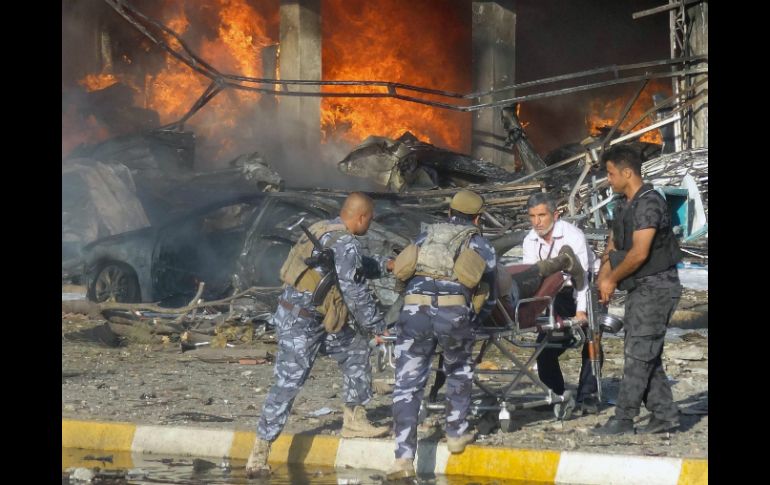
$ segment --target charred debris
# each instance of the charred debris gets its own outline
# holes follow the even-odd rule
[[[370,136],[338,162],[339,177],[357,178],[362,185],[378,187],[369,193],[377,201],[378,225],[366,244],[371,252],[395,253],[427,223],[444,218],[451,198],[458,187],[469,187],[485,196],[487,207],[482,226],[501,255],[520,244],[529,227],[525,201],[535,192],[547,191],[556,198],[563,217],[583,228],[595,248],[601,251],[615,202],[599,160],[603,149],[621,142],[635,148],[644,158],[643,175],[666,195],[683,249],[697,261],[708,261],[708,149],[674,147],[670,133],[674,124],[707,99],[707,56],[678,51],[676,58],[623,66],[611,66],[505,87],[482,93],[461,94],[380,81],[297,81],[247,77],[219,72],[192,51],[180,36],[123,2],[104,1],[156,45],[212,82],[180,120],[160,127],[158,112],[132,106],[130,89],[119,83],[85,94],[88,113],[108,126],[110,133],[129,133],[99,143],[80,145],[62,160],[62,281],[86,286],[89,301],[63,301],[63,312],[96,314],[109,320],[113,333],[180,345],[183,351],[204,345],[223,346],[234,341],[247,341],[265,335],[280,285],[271,275],[299,234],[298,224],[335,215],[346,192],[323,187],[290,188],[262,153],[252,152],[235,157],[221,170],[196,172],[196,136],[184,123],[226,87],[276,96],[326,96],[317,89],[329,85],[379,86],[388,90],[378,95],[460,112],[500,108],[505,150],[517,158],[520,170],[514,173],[487,161],[432,145],[407,132],[395,139]],[[612,126],[578,143],[569,144],[541,157],[531,144],[517,114],[517,103],[623,83],[638,83],[638,88]],[[655,106],[619,129],[650,79],[688,78],[671,97],[655,100]],[[387,280],[374,289],[386,306],[396,301],[395,280]],[[640,136],[657,128],[663,133],[664,145],[639,141]],[[557,80],[570,85],[549,90],[546,85]],[[510,97],[513,89],[529,89],[528,94]],[[446,97],[450,102],[431,101],[427,95]],[[588,79],[613,74],[613,80]],[[637,128],[649,116],[654,123]]]
[[[114,344],[127,338],[179,346],[182,352],[205,346],[224,347],[270,336],[270,317],[281,283],[260,277],[254,266],[272,265],[298,235],[298,221],[311,222],[314,217],[333,216],[346,192],[321,188],[287,189],[279,174],[256,152],[234,158],[227,169],[201,173],[191,170],[195,136],[190,132],[153,131],[116,138],[97,145],[79,148],[63,162],[62,264],[63,282],[87,285],[89,301],[62,302],[64,313],[89,313],[107,320],[106,327]],[[539,161],[545,168],[529,173],[512,173],[491,164],[420,141],[408,132],[396,140],[371,136],[339,162],[339,171],[380,185],[383,190],[369,193],[378,201],[380,232],[374,230],[369,250],[397,253],[409,238],[416,236],[422,224],[443,218],[456,187],[469,187],[484,195],[487,205],[482,227],[501,255],[520,244],[529,227],[525,201],[533,193],[544,190],[556,195],[565,218],[583,227],[590,241],[598,251],[608,233],[613,197],[595,157],[601,140],[589,139],[560,149]],[[143,294],[139,288],[109,288],[97,296],[98,263],[87,269],[94,247],[119,247],[124,240],[163,225],[204,201],[210,206],[221,200],[223,208],[211,213],[222,218],[215,225],[231,234],[238,218],[256,217],[242,208],[248,198],[265,191],[294,201],[273,227],[243,225],[243,235],[230,240],[232,260],[216,263],[221,273],[207,280],[190,265],[191,253],[156,255],[151,264],[167,267],[166,273],[149,276],[157,288],[165,281],[165,293]],[[634,147],[651,158],[643,166],[644,177],[664,190],[674,215],[684,250],[697,261],[707,260],[708,148],[661,154],[660,145],[631,142]],[[396,301],[395,281],[387,280],[374,289],[384,304]],[[254,231],[271,241],[262,250],[256,247]],[[132,271],[107,275],[116,280],[138,278]],[[234,216],[229,201],[233,201],[245,215]],[[222,249],[214,246],[209,251],[221,255]],[[217,291],[203,292],[210,283]],[[177,239],[191,241],[185,232]],[[569,156],[553,164],[552,158]],[[526,139],[520,135],[514,144]]]

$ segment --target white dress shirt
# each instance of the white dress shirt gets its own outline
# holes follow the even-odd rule
[[[585,270],[585,288],[581,291],[573,290],[575,295],[577,311],[587,312],[588,272],[592,270],[594,257],[593,251],[589,250],[584,233],[574,225],[562,220],[557,220],[554,225],[551,237],[551,243],[547,242],[532,229],[525,238],[523,244],[523,264],[534,264],[538,261],[556,257],[564,245],[570,245]]]

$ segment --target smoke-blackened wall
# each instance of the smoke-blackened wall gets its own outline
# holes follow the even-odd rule
[[[608,0],[570,1],[540,0],[536,2],[517,2],[517,83],[586,70],[615,64],[620,65],[669,58],[668,12],[633,20],[632,13],[659,6],[661,2],[657,0],[622,1]],[[589,135],[587,119],[591,114],[591,106],[597,99],[607,101],[622,97],[621,107],[636,89],[635,85],[623,85],[523,103],[519,117],[526,123],[525,129],[538,152],[544,154],[565,144],[579,141]],[[547,86],[555,89],[566,84],[555,83]]]

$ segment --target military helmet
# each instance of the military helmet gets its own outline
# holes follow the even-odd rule
[[[462,189],[454,195],[450,204],[451,209],[467,215],[476,215],[481,212],[484,204],[484,201],[482,197],[474,192],[466,189]]]

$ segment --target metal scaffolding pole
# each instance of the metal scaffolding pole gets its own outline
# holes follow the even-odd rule
[[[684,3],[676,0],[669,0],[669,5],[673,7],[669,11],[670,42],[671,58],[676,58],[679,54],[687,51],[687,40],[686,9]],[[675,150],[680,151],[690,146],[687,126],[688,115],[683,113],[682,118],[679,122],[674,124],[674,134]],[[681,103],[683,100],[679,98],[680,92],[687,87],[683,85],[683,78],[672,77],[672,86],[673,94],[677,96],[677,100]]]

